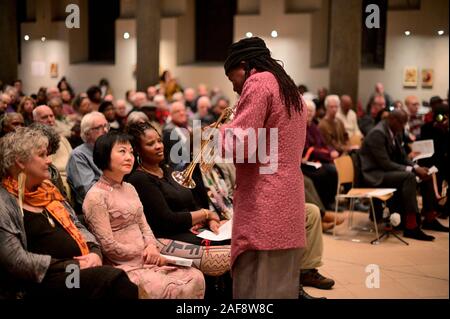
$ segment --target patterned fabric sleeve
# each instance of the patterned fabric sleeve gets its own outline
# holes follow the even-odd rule
[[[133,260],[136,256],[141,254],[141,251],[134,245],[120,243],[115,240],[111,226],[106,201],[106,193],[99,191],[94,187],[88,192],[83,205],[83,212],[90,229],[100,243],[105,256],[110,260],[114,262],[122,263],[128,260]]]

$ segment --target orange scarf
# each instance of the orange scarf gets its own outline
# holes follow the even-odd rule
[[[24,202],[30,206],[42,208],[46,209],[63,227],[77,243],[82,254],[85,255],[89,253],[89,248],[81,233],[75,225],[70,217],[69,213],[63,204],[64,198],[56,187],[50,181],[44,181],[35,191],[31,192],[25,190],[24,195]],[[18,195],[18,185],[17,181],[10,177],[3,179],[2,183],[4,187],[8,192],[17,197]]]

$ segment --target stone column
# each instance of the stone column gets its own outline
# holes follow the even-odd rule
[[[0,50],[0,80],[4,83],[9,84],[17,78],[18,74],[18,55],[17,14],[16,1],[9,0],[3,1],[0,1],[0,38],[2,43],[2,47]]]
[[[145,91],[148,86],[156,84],[159,78],[160,25],[161,21],[161,4],[160,0],[137,0],[136,11],[136,27],[137,49],[136,81],[137,85],[136,89],[140,91]]]
[[[329,92],[335,94],[349,94],[356,104],[358,93],[358,89],[359,73],[361,61],[362,0],[331,0],[331,13],[330,55],[329,60],[330,77]]]

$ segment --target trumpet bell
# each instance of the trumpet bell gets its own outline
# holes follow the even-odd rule
[[[187,178],[184,176],[184,172],[176,171],[175,170],[172,174],[172,178],[180,185],[187,188],[192,189],[196,188],[196,184],[192,178]]]

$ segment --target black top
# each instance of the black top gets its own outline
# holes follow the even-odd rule
[[[60,223],[47,212],[50,217],[55,222],[55,227],[52,227],[49,222],[45,213],[34,213],[24,209],[24,225],[26,233],[28,251],[33,253],[49,255],[57,259],[71,259],[75,256],[80,256],[81,252],[77,243],[66,230],[62,227]]]
[[[156,176],[137,169],[128,177],[128,181],[135,187],[138,194],[143,205],[146,218],[156,238],[173,238],[173,235],[187,231],[192,227],[192,220],[190,212],[200,209],[195,200],[192,191],[179,185],[172,179],[171,174],[173,170],[170,168],[164,168],[164,175],[161,179]]]

